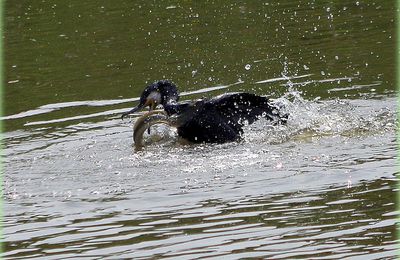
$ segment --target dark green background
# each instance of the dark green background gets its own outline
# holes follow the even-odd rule
[[[290,1],[286,3],[263,3],[259,1],[249,1],[245,3],[221,1],[180,1],[174,2],[140,1],[7,1],[5,7],[5,62],[6,83],[5,94],[5,115],[10,115],[34,109],[42,105],[73,101],[102,100],[137,97],[147,83],[164,78],[173,80],[183,91],[234,83],[240,79],[244,82],[231,90],[243,90],[279,96],[288,90],[279,82],[268,84],[254,84],[258,81],[282,76],[281,74],[293,75],[314,74],[310,77],[296,81],[319,80],[346,77],[354,77],[352,82],[313,83],[297,87],[307,99],[318,96],[325,98],[341,97],[345,92],[328,93],[327,89],[364,84],[379,84],[375,87],[377,95],[394,88],[395,70],[395,12],[394,1]],[[31,120],[46,120],[86,113],[103,111],[110,108],[80,107],[61,111],[56,114],[35,116]],[[21,128],[27,119],[7,120],[6,125],[8,130]],[[356,97],[363,89],[352,91]],[[251,65],[250,71],[244,68],[247,64]]]

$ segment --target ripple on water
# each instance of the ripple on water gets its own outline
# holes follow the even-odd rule
[[[4,216],[4,238],[7,257],[55,256],[65,258],[70,256],[91,257],[108,255],[119,258],[146,257],[196,258],[205,257],[222,258],[226,257],[301,258],[315,257],[334,252],[336,256],[353,257],[367,253],[376,257],[394,256],[396,211],[394,202],[396,145],[395,138],[395,100],[354,100],[306,101],[294,95],[277,100],[284,103],[291,116],[287,126],[272,126],[262,120],[246,128],[244,138],[241,142],[218,145],[183,145],[176,141],[176,135],[167,128],[155,128],[152,132],[159,135],[160,139],[150,140],[145,150],[139,153],[133,152],[131,140],[132,130],[117,120],[75,126],[38,138],[32,138],[21,144],[11,144],[6,152],[13,155],[5,160],[8,171],[4,178],[5,204],[8,214]]]
[[[73,216],[66,217],[73,221],[60,222],[58,226],[48,222],[49,227],[55,228],[58,232],[46,234],[35,246],[39,248],[52,245],[52,249],[46,249],[45,253],[57,253],[64,256],[79,252],[81,257],[109,254],[115,257],[150,257],[156,255],[166,257],[190,256],[196,258],[205,256],[214,257],[229,255],[237,259],[243,256],[243,249],[249,255],[278,258],[293,257],[311,257],[326,252],[332,252],[343,257],[357,255],[368,250],[374,253],[375,248],[369,246],[374,240],[394,236],[395,219],[380,214],[394,207],[390,197],[385,197],[382,201],[376,200],[376,205],[364,205],[364,195],[356,191],[368,189],[369,197],[378,197],[382,192],[389,191],[394,182],[384,180],[376,182],[365,182],[351,189],[341,186],[335,186],[323,191],[315,190],[299,193],[287,193],[251,196],[244,199],[201,201],[196,207],[181,207],[177,209],[144,212],[132,210],[127,215],[117,211],[110,214],[103,214],[108,210],[104,206],[96,209],[98,213],[86,216],[76,213],[82,221],[74,220]],[[382,256],[396,250],[393,242],[380,246],[375,253]],[[71,248],[65,251],[60,250],[62,245]],[[44,233],[49,230],[41,226]],[[109,209],[114,208],[107,203]],[[352,217],[349,222],[349,213]]]

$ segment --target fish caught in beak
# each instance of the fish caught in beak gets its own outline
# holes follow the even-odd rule
[[[122,121],[127,115],[137,112],[148,106],[149,108],[149,112],[150,112],[156,108],[158,104],[160,104],[162,100],[160,92],[156,89],[152,89],[150,90],[146,88],[144,92],[142,94],[140,98],[140,101],[138,105],[129,111],[122,114],[121,117]],[[150,128],[148,128],[148,134],[150,134]]]
[[[143,135],[147,128],[148,130],[152,125],[159,124],[165,124],[169,126],[176,127],[176,122],[167,115],[165,111],[161,110],[154,110],[152,111],[147,113],[137,119],[134,125],[133,133],[133,137],[135,148],[136,152],[137,151],[141,150],[144,146],[143,139]]]

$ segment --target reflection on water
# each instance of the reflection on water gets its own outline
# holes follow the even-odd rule
[[[324,3],[316,1],[259,3],[200,3],[183,2],[174,4],[124,1],[100,3],[95,1],[56,3],[45,1],[24,1],[6,5],[6,73],[7,81],[5,105],[4,162],[4,259],[82,259],[166,258],[179,259],[219,258],[324,259],[396,259],[395,228],[397,213],[395,205],[396,182],[396,103],[394,95],[394,7],[390,1],[345,1]],[[287,125],[273,126],[262,120],[246,128],[242,141],[227,144],[197,145],[182,144],[172,129],[156,125],[146,139],[147,145],[142,152],[134,152],[132,145],[132,125],[137,117],[121,121],[119,116],[136,102],[145,84],[162,78],[172,79],[180,87],[182,99],[194,99],[226,92],[245,91],[266,95],[283,105],[290,115]]]

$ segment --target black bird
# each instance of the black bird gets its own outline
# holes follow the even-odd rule
[[[197,143],[205,142],[210,143],[221,143],[239,140],[243,132],[243,125],[251,124],[259,118],[264,117],[276,123],[286,123],[288,116],[287,114],[281,115],[278,107],[269,102],[268,98],[248,93],[228,93],[209,99],[203,99],[181,103],[178,103],[179,95],[176,85],[167,80],[161,80],[148,85],[144,90],[140,98],[139,104],[131,110],[123,114],[121,118],[149,106],[150,110],[154,110],[157,105],[162,105],[165,112],[161,113],[151,113],[139,120],[134,129],[139,129],[138,124],[147,124],[147,128],[156,123],[166,123],[176,127],[179,136],[192,142]]]

